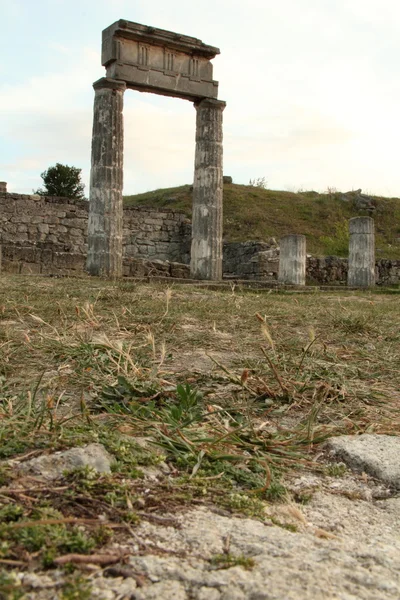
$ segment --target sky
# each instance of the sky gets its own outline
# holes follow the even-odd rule
[[[41,172],[58,162],[81,168],[87,196],[89,192],[91,137],[94,93],[92,83],[106,74],[100,59],[102,30],[120,18],[191,35],[222,50],[214,60],[214,79],[219,81],[219,98],[228,102],[224,114],[224,174],[232,176],[235,183],[248,184],[250,179],[265,178],[268,189],[325,191],[329,188],[345,191],[362,188],[365,193],[400,197],[400,66],[400,2],[394,0],[220,0],[49,0],[0,0],[0,57],[0,181],[8,182],[8,190],[28,194],[42,185]],[[132,194],[193,182],[195,120],[195,109],[190,101],[127,90],[125,94],[125,133],[124,194]]]

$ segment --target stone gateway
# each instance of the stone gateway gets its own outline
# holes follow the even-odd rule
[[[106,76],[94,83],[95,94],[89,208],[87,269],[90,274],[114,278],[122,276],[123,186],[123,98],[126,88],[185,99],[193,102],[197,111],[196,130],[195,168],[193,190],[192,242],[191,251],[191,277],[199,279],[218,280],[222,279],[222,235],[223,183],[222,114],[226,103],[217,99],[219,83],[212,79],[213,71],[211,60],[219,53],[219,49],[205,44],[199,39],[127,21],[120,20],[103,31],[102,46],[102,63],[106,70]]]

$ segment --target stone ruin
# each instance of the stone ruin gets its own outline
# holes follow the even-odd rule
[[[332,256],[322,257],[307,255],[302,236],[285,236],[278,242],[273,238],[264,242],[256,241],[223,243],[223,276],[225,280],[251,280],[270,285],[285,284],[304,285],[304,273],[307,282],[317,285],[348,284],[355,286],[370,287],[375,277],[377,285],[400,284],[400,260],[383,259],[374,261],[374,233],[373,220],[366,217],[357,217],[349,223],[351,233],[349,259]],[[89,209],[87,201],[11,193],[7,193],[4,181],[0,191],[0,249],[2,253],[2,268],[4,272],[33,274],[79,276],[85,272],[88,246],[87,234]],[[183,279],[190,279],[191,223],[183,213],[166,208],[123,207],[123,249],[122,272],[124,276],[137,277],[167,277]],[[353,276],[360,278],[354,282]]]
[[[222,114],[226,104],[218,98],[218,82],[214,81],[211,61],[220,51],[196,38],[123,20],[120,20],[104,30],[102,40],[102,63],[106,70],[106,76],[92,84],[95,90],[89,208],[87,270],[91,274],[114,278],[123,275],[123,202],[122,198],[123,180],[123,99],[125,90],[129,89],[176,97],[193,102],[197,112],[196,125],[196,138],[190,273],[194,279],[222,280],[222,207],[223,185]]]
[[[226,104],[218,98],[218,82],[214,81],[211,60],[219,53],[219,49],[205,44],[199,39],[127,21],[120,20],[103,31],[102,46],[102,62],[107,75],[93,84],[95,90],[89,207],[85,201],[7,193],[7,184],[0,181],[0,235],[3,269],[12,272],[54,274],[78,274],[87,271],[91,274],[114,278],[122,276],[155,276],[209,280],[234,279],[250,279],[302,286],[308,281],[318,284],[341,283],[356,287],[369,287],[377,284],[398,284],[400,280],[400,261],[390,260],[375,261],[374,221],[369,216],[350,219],[349,259],[306,256],[306,237],[297,234],[284,236],[279,245],[273,238],[268,242],[222,243],[222,218],[223,184],[232,184],[232,177],[223,177],[222,158],[222,114]],[[193,102],[197,112],[192,224],[178,211],[123,207],[123,97],[126,89],[172,96]],[[344,194],[343,199],[356,195],[364,208],[373,209],[370,199],[359,191]]]

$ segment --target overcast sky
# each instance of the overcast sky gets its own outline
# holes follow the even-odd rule
[[[265,177],[271,189],[323,191],[332,186],[343,191],[360,188],[369,193],[400,196],[400,3],[396,0],[203,0],[196,2],[181,0],[0,0],[1,41],[0,45],[0,181],[8,181],[8,190],[29,193],[42,184],[40,173],[57,162],[81,167],[86,185],[89,179],[93,97],[92,83],[105,74],[100,58],[102,29],[121,18],[191,35],[220,48],[222,54],[214,59],[214,78],[220,82],[219,98],[228,102],[224,114],[224,174],[233,176],[235,182],[247,184],[250,178]],[[195,110],[189,101],[127,91],[125,95],[125,194],[190,183],[193,179]]]

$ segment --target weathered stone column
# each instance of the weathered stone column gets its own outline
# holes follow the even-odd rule
[[[196,126],[195,171],[194,175],[193,198],[191,261],[191,277],[196,279],[215,280],[222,280],[222,230],[223,208],[223,146],[222,115],[226,102],[207,98],[194,105],[197,111]]]
[[[280,239],[280,247],[279,266],[278,281],[285,284],[301,285],[305,285],[306,267],[306,237],[303,235],[295,235],[286,235]]]
[[[122,276],[122,232],[123,210],[122,198],[123,180],[123,97],[126,86],[125,82],[107,78],[103,78],[92,84],[95,90],[90,187],[89,206],[87,271],[92,275],[114,278]]]
[[[0,182],[0,193],[7,193],[7,182]]]
[[[350,236],[349,243],[349,258],[348,285],[353,287],[369,287],[375,285],[375,241],[374,220],[370,217],[356,217],[349,220],[349,232]]]

